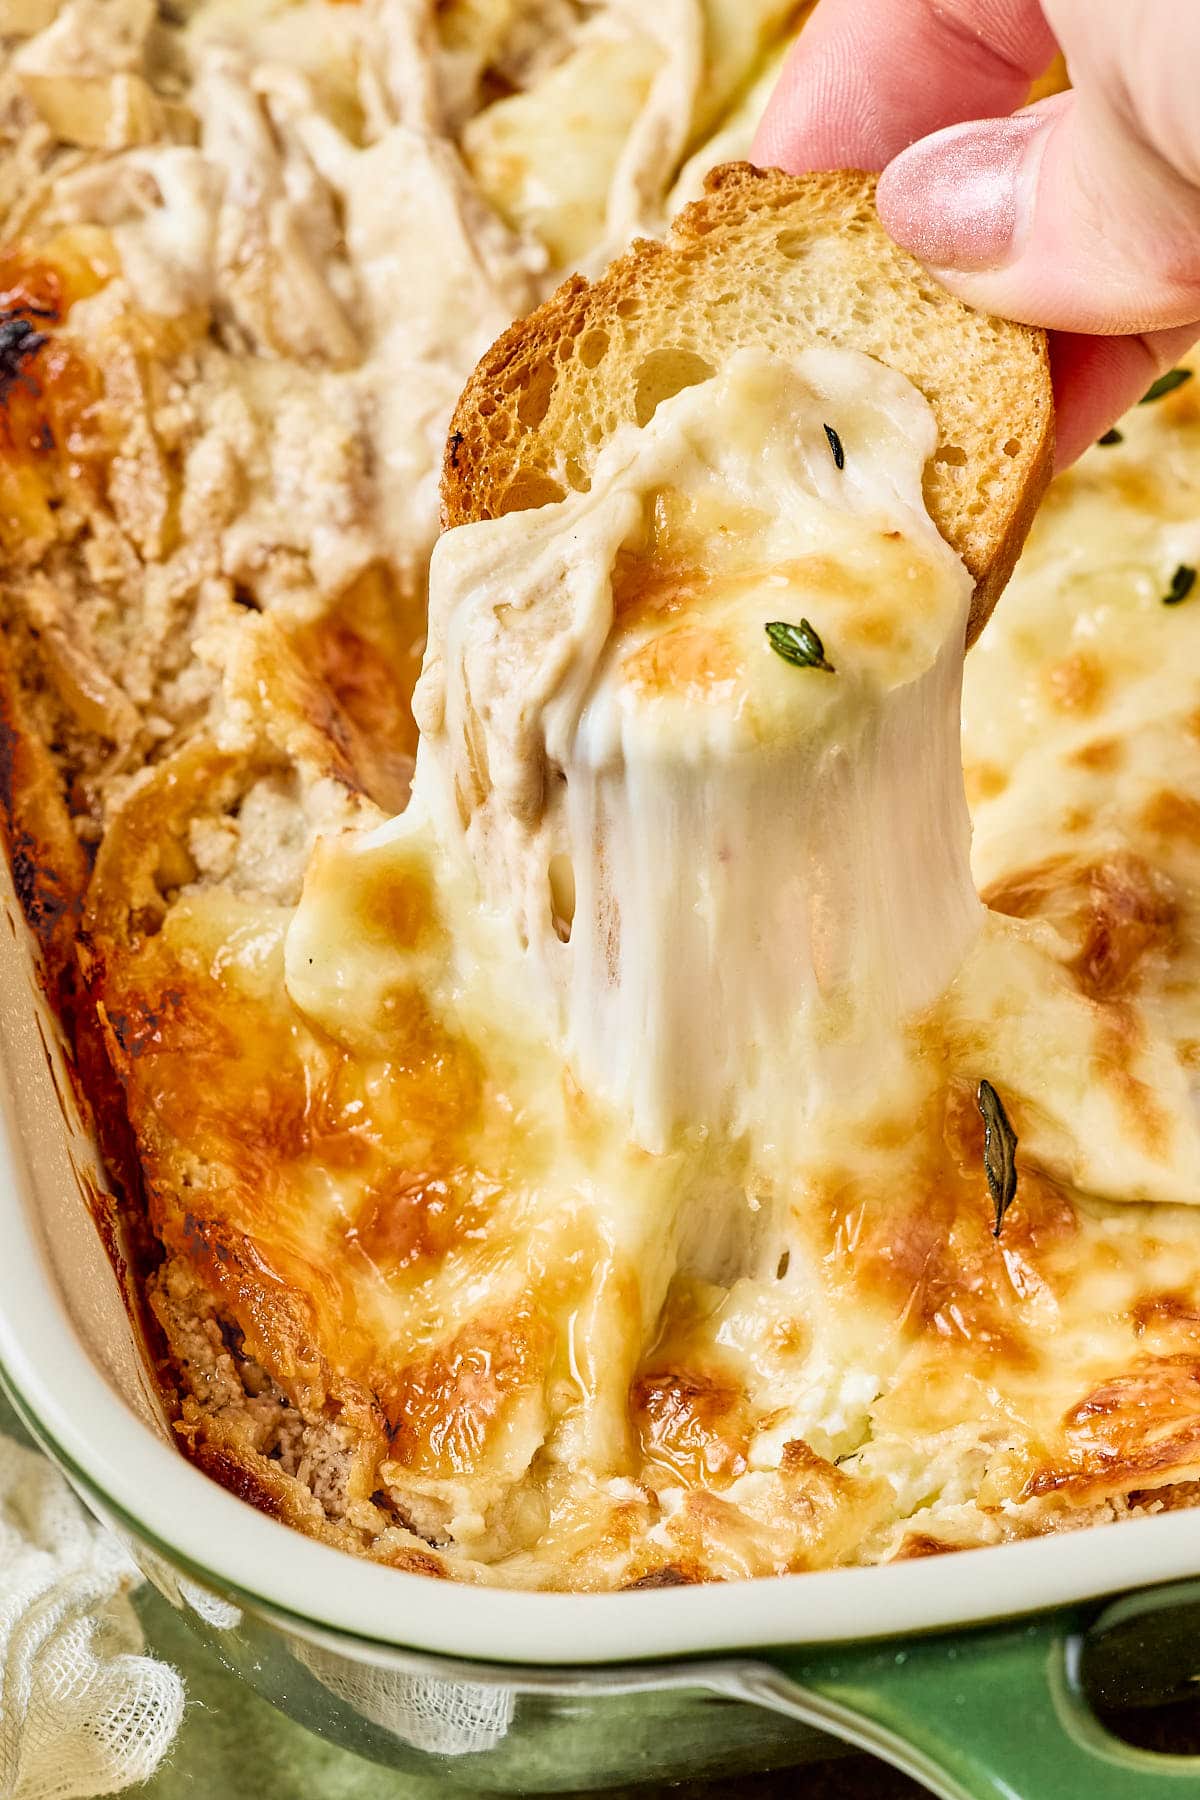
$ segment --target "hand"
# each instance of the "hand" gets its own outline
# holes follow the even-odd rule
[[[1071,462],[1200,335],[1200,5],[1194,0],[938,0],[821,0],[784,70],[756,137],[752,158],[793,171],[844,166],[881,170],[877,204],[884,226],[950,289],[975,307],[1050,328],[1058,418],[1058,466]],[[1048,67],[1058,47],[1065,53],[1073,89],[1023,107],[1032,81]]]

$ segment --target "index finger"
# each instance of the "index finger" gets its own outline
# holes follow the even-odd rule
[[[1030,85],[1055,56],[1056,43],[1036,0],[821,0],[787,61],[750,151],[753,162],[794,172],[849,167],[878,171],[911,142],[950,124],[1011,113],[1025,101]]]

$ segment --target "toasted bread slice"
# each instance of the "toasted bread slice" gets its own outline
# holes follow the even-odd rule
[[[885,233],[874,210],[874,176],[852,171],[792,176],[735,162],[712,171],[703,198],[680,213],[666,242],[640,240],[595,282],[572,276],[538,309],[512,326],[481,359],[456,408],[442,473],[443,521],[448,526],[540,505],[587,487],[596,456],[618,425],[630,418],[644,424],[662,400],[707,376],[736,348],[758,345],[784,357],[821,342],[873,355],[908,376],[932,404],[939,428],[939,446],[926,471],[926,494],[931,516],[976,580],[967,642],[981,630],[1011,571],[1049,476],[1053,449],[1053,403],[1044,333],[974,312],[950,295]]]

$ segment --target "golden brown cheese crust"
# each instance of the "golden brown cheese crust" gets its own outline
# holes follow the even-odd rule
[[[515,1547],[508,1579],[581,1585],[646,1585],[812,1567],[874,1553],[912,1556],[1145,1504],[1193,1476],[1200,1461],[1194,1311],[1182,1296],[1134,1288],[1115,1367],[1067,1390],[1057,1421],[1005,1434],[972,1522],[887,1539],[888,1484],[797,1437],[786,1441],[768,1494],[754,1498],[753,1443],[777,1422],[740,1357],[715,1347],[712,1293],[678,1284],[631,1374],[627,1406],[635,1493],[535,1558],[509,1516],[526,1467],[508,1468],[509,1440],[533,1407],[535,1441],[561,1406],[564,1324],[584,1295],[570,1275],[537,1273],[405,1347],[393,1321],[497,1231],[516,1151],[497,1142],[480,1055],[407,997],[387,1058],[373,1062],[319,1035],[286,998],[278,962],[287,907],[196,879],[195,846],[280,778],[340,795],[334,818],[374,817],[364,787],[388,805],[404,764],[379,765],[379,710],[406,688],[402,664],[379,676],[346,650],[379,608],[377,576],[324,619],[295,630],[247,612],[224,680],[230,697],[251,696],[259,719],[240,739],[197,725],[132,783],[102,830],[93,864],[71,823],[70,794],[62,764],[14,709],[5,815],[29,918],[65,969],[76,933],[93,1099],[113,1113],[97,1074],[97,1034],[133,1133],[151,1240],[141,1273],[170,1357],[180,1443],[202,1468],[259,1508],[321,1538],[396,1566],[479,1579],[484,1565],[454,1550],[448,1485],[495,1465],[495,1539]],[[978,1114],[969,1085],[949,1077],[928,1117],[908,1126],[920,1151],[908,1186],[876,1185],[851,1163],[824,1175],[802,1233],[827,1275],[833,1306],[891,1333],[910,1366],[889,1405],[912,1420],[915,1388],[942,1423],[964,1415],[962,1374],[987,1371],[1017,1410],[1059,1354],[1030,1324],[1029,1294],[1070,1308],[1081,1250],[1090,1270],[1103,1255],[1072,1197],[1027,1162],[1001,1244],[991,1235]],[[1175,944],[1182,918],[1169,883],[1144,857],[1116,851],[1102,859],[1057,854],[992,884],[991,905],[1018,917],[1051,916],[1075,937],[1074,979],[1095,1006],[1102,1078],[1121,1080],[1122,1001]],[[427,886],[391,877],[361,896],[361,928],[388,942],[429,943],[441,930]],[[1188,833],[1186,798],[1165,791],[1144,809],[1146,830]],[[772,1327],[771,1352],[786,1358],[808,1348],[800,1308]],[[667,1550],[652,1547],[661,1491],[683,1489]],[[1117,754],[1104,739],[1081,760],[1106,768]],[[48,464],[38,472],[51,491],[75,475]]]
[[[419,597],[378,559],[334,593],[316,595],[294,550],[234,581],[185,505],[203,430],[186,401],[237,388],[240,363],[203,309],[164,322],[130,296],[108,234],[80,228],[27,239],[0,260],[0,332],[9,327],[1,452],[0,807],[11,861],[113,1170],[181,1446],[206,1473],[263,1511],[341,1548],[434,1576],[573,1587],[656,1587],[940,1551],[1195,1500],[1200,1469],[1200,1261],[1194,1224],[1168,1209],[1108,1209],[1070,1194],[1027,1157],[1001,1242],[994,1239],[971,1086],[949,1065],[924,1116],[893,1125],[885,1155],[912,1144],[911,1177],[902,1187],[847,1158],[802,1198],[777,1278],[745,1294],[681,1274],[645,1327],[638,1266],[555,1192],[550,1223],[536,1211],[550,1152],[468,1037],[439,1021],[416,988],[398,992],[388,1041],[354,1051],[300,1015],[283,986],[282,945],[309,836],[372,822],[404,803],[415,740],[408,703],[422,636]],[[1195,906],[1175,862],[1197,839],[1194,791],[1171,775],[1104,846],[1060,821],[988,875],[993,906],[1019,917],[1052,919],[1071,935],[1074,979],[1095,1010],[1097,1077],[1120,1084],[1128,1058],[1129,1002],[1195,933]],[[1091,735],[1069,749],[1084,777],[1111,780],[1129,749],[1103,716],[1116,677],[1059,637],[1036,667],[1041,702]],[[392,871],[360,894],[356,930],[381,946],[436,946],[441,928],[428,886]],[[615,1427],[579,1495],[568,1428],[594,1371],[575,1355],[591,1341],[616,1390]],[[803,1432],[783,1404],[823,1332],[834,1373],[873,1390],[822,1396]],[[995,805],[1020,774],[1008,744],[972,752]],[[1119,463],[1110,478],[1122,504],[1152,512],[1159,490]],[[1152,1129],[1154,1097],[1129,1093],[1130,1113]],[[573,1095],[573,1128],[586,1140],[588,1107]],[[1186,388],[1162,417],[1185,423]],[[815,1294],[788,1285],[813,1270]]]
[[[118,270],[103,234],[80,233],[0,256],[1,326],[12,347],[3,375],[3,436],[0,442],[0,528],[7,559],[5,630],[0,652],[0,805],[18,899],[42,949],[47,981],[74,1044],[76,1064],[116,1177],[126,1188],[120,1241],[132,1238],[177,1367],[181,1437],[202,1465],[269,1510],[295,1510],[299,1489],[236,1432],[226,1443],[197,1423],[175,1310],[162,1304],[164,1275],[152,1272],[178,1236],[182,1263],[200,1283],[196,1305],[222,1304],[239,1258],[249,1272],[240,1291],[251,1330],[256,1311],[278,1375],[295,1378],[302,1364],[285,1352],[308,1328],[302,1278],[289,1302],[228,1216],[178,1215],[171,1198],[186,1189],[208,1153],[203,1116],[192,1117],[199,1078],[233,1135],[224,1167],[264,1201],[290,1131],[302,1137],[303,1095],[288,1091],[276,1044],[290,1024],[256,1017],[257,1038],[243,1039],[244,1002],[228,992],[207,993],[183,966],[167,965],[157,932],[179,886],[198,873],[190,848],[200,823],[228,819],[256,784],[309,757],[309,779],[328,776],[353,808],[368,787],[389,810],[405,800],[416,738],[407,705],[420,641],[383,569],[368,569],[326,615],[303,620],[292,634],[246,613],[242,680],[252,686],[269,670],[274,740],[222,749],[191,719],[104,821],[105,776],[132,708],[101,665],[78,679],[80,648],[30,606],[44,569],[84,555],[96,562],[120,535],[114,512],[116,450],[136,428],[120,361],[94,360],[59,331],[77,300],[99,292]],[[125,312],[112,331],[151,363],[146,380],[168,380],[179,329]],[[134,612],[134,583],[156,559],[138,555],[118,544],[121,601]],[[171,1112],[172,1081],[146,1086],[164,1068],[180,1073],[178,1111]],[[264,1065],[258,1083],[237,1046],[251,1040]],[[153,1240],[138,1231],[143,1180]],[[240,1308],[230,1306],[223,1327],[233,1330]],[[138,1149],[130,1158],[127,1120],[133,1124]],[[181,479],[163,457],[168,487]],[[301,1507],[311,1527],[323,1509]],[[159,539],[159,559],[175,547]]]

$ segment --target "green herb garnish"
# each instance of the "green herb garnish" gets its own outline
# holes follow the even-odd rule
[[[765,627],[766,634],[772,648],[783,660],[798,667],[809,667],[832,673],[836,672],[833,664],[827,660],[821,638],[809,622],[803,618],[798,625],[780,621],[768,622]]]
[[[1186,599],[1194,587],[1197,577],[1197,570],[1192,566],[1181,564],[1174,571],[1168,592],[1162,597],[1164,605],[1176,605]]]
[[[831,450],[836,468],[840,471],[844,468],[845,460],[844,448],[839,435],[833,427],[826,423],[823,427]]]
[[[1000,1237],[1003,1220],[1016,1195],[1017,1179],[1015,1156],[1018,1140],[998,1094],[990,1082],[981,1079],[977,1091],[977,1104],[984,1121],[984,1169],[995,1213],[994,1237]]]
[[[1191,379],[1193,372],[1189,369],[1177,367],[1166,372],[1154,381],[1142,397],[1138,404],[1151,403],[1170,393]]]
[[[1097,441],[1098,445],[1106,447],[1120,444],[1124,441],[1122,433],[1114,427],[1104,433]]]

